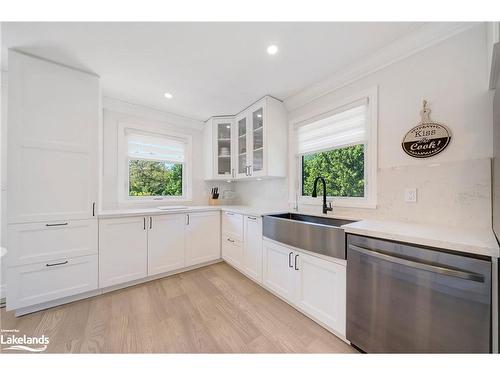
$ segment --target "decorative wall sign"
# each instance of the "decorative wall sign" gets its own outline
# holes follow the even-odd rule
[[[408,132],[403,139],[402,146],[403,150],[409,155],[416,158],[427,158],[438,154],[446,148],[450,142],[451,138],[451,131],[443,124],[437,123],[430,120],[429,115],[431,111],[427,107],[427,103],[424,99],[423,104],[423,108],[421,112],[422,121]]]

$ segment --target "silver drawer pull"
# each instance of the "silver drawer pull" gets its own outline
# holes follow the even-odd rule
[[[227,238],[227,241],[233,243],[236,241],[229,238]]]
[[[67,261],[63,261],[65,262],[54,263],[50,263],[52,264],[47,263],[46,266],[49,267],[61,265],[67,264],[69,262]]]
[[[446,267],[439,264],[432,264],[420,261],[416,261],[402,257],[386,254],[385,252],[378,250],[368,249],[357,245],[349,244],[349,249],[360,253],[394,263],[427,271],[468,280],[484,283],[484,276],[476,273],[473,273],[458,269]]]
[[[45,224],[45,226],[49,227],[60,226],[64,226],[68,225],[68,222],[64,222],[66,223],[57,223]]]
[[[246,217],[251,220],[255,221],[258,219],[256,217],[248,216]]]
[[[235,214],[230,212],[225,212],[225,214],[229,216],[233,216]]]

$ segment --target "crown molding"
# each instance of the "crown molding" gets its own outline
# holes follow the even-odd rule
[[[288,97],[283,101],[288,111],[292,111],[317,99],[329,93],[337,90],[373,73],[411,56],[425,49],[430,47],[480,24],[477,22],[438,22],[434,23],[426,23],[415,31],[398,39],[375,53],[360,60],[337,72],[323,80],[305,88],[298,93]]]
[[[198,130],[203,130],[204,124],[202,121],[183,116],[142,105],[131,103],[120,99],[103,96],[102,101],[102,105],[103,109],[126,114],[131,116],[135,116],[150,119],[154,121],[165,122],[177,126],[187,127]]]

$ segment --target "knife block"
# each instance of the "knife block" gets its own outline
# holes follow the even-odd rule
[[[217,206],[221,204],[220,201],[220,199],[215,199],[211,197],[209,197],[209,205],[212,206]]]

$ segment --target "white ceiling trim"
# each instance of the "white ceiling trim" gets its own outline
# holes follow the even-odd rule
[[[204,125],[202,121],[183,116],[142,105],[132,103],[119,99],[104,96],[102,99],[102,105],[103,109],[116,112],[123,113],[129,115],[167,123],[177,126],[182,126],[198,130],[202,130]]]
[[[368,57],[364,58],[357,63],[351,65],[347,68],[341,70],[322,81],[309,86],[300,91],[300,92],[285,99],[284,103],[288,111],[292,111],[309,103],[327,94],[337,90],[366,76],[404,59],[469,29],[479,24],[478,22],[463,22],[441,23],[428,23],[423,26],[413,33],[402,37]]]

